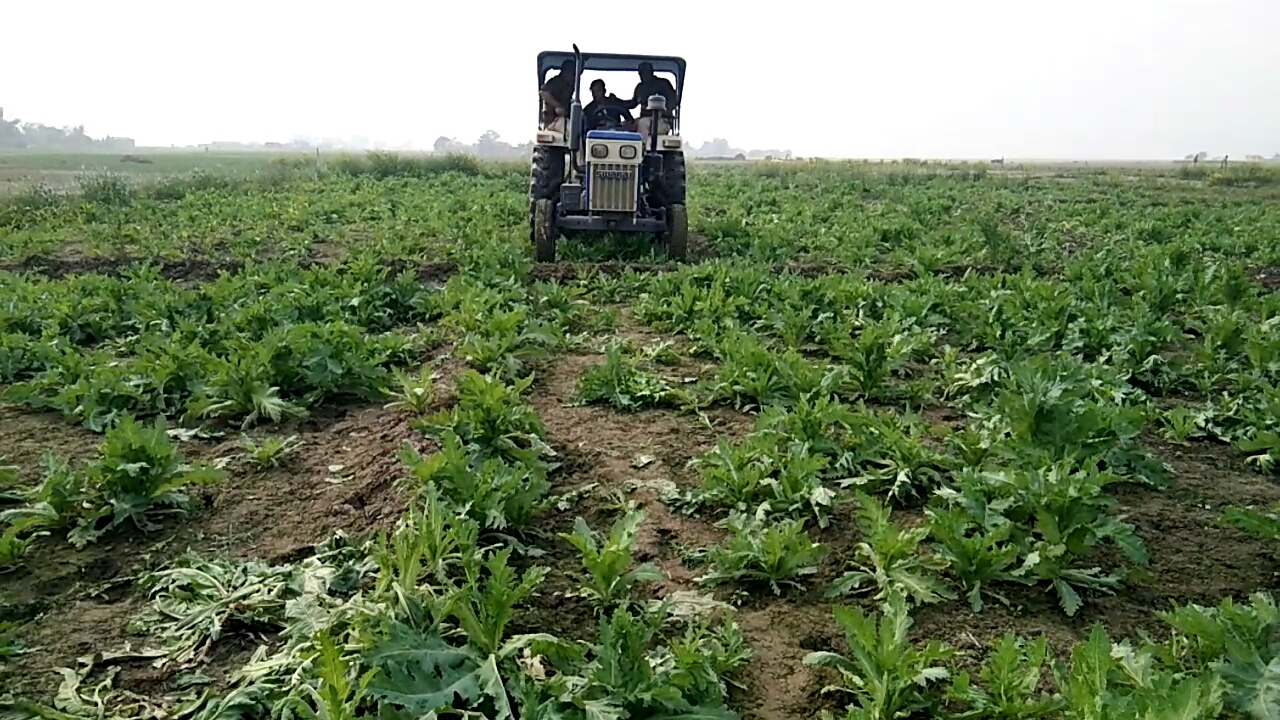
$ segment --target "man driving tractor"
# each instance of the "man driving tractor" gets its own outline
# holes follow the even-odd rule
[[[590,85],[592,100],[584,109],[584,114],[588,129],[630,129],[635,121],[626,109],[626,103],[615,95],[606,95],[606,85],[602,79],[594,79]]]

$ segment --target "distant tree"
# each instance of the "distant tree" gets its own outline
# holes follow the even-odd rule
[[[3,109],[0,107],[0,147],[12,148],[61,149],[78,149],[103,148],[120,149],[133,147],[133,140],[126,138],[114,138],[94,139],[88,135],[83,125],[70,128],[59,128],[38,123],[23,123],[17,119],[9,120],[4,118]]]
[[[0,108],[0,147],[25,147],[25,143],[20,125],[20,121],[16,119],[11,120],[5,119],[3,108]]]

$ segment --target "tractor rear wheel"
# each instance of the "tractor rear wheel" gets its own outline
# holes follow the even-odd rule
[[[664,198],[667,203],[673,205],[677,204],[682,206],[686,204],[686,167],[684,154],[680,152],[664,153],[663,162],[663,184]]]
[[[535,261],[540,262],[555,262],[556,256],[555,203],[548,199],[539,199],[533,201],[531,209],[531,236],[535,250]]]
[[[684,204],[675,204],[667,208],[667,230],[663,236],[667,258],[678,261],[684,260],[687,255],[687,212]]]

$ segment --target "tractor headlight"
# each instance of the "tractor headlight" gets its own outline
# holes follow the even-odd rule
[[[608,157],[608,147],[603,144],[593,144],[590,149],[591,157],[599,159]]]
[[[630,160],[635,158],[637,154],[636,147],[631,145],[625,145],[620,147],[619,152],[621,158]]]

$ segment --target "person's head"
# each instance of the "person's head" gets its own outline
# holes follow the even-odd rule
[[[596,79],[591,82],[589,88],[593,100],[600,101],[604,99],[606,95],[606,87],[605,82],[601,79]]]
[[[649,80],[653,78],[654,74],[654,70],[652,64],[646,61],[639,64],[638,69],[640,77],[644,80]]]
[[[562,73],[572,75],[575,70],[575,61],[571,58],[566,58],[561,64],[560,68]]]

